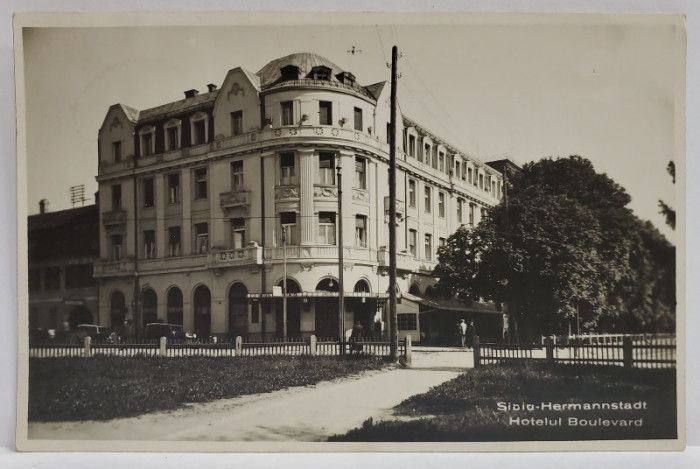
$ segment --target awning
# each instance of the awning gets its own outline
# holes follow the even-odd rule
[[[494,303],[490,302],[480,303],[482,302],[473,302],[469,304],[464,303],[454,297],[448,299],[436,298],[425,298],[405,293],[401,293],[403,298],[420,304],[426,308],[421,308],[421,313],[426,313],[434,311],[448,311],[474,313],[502,314],[502,311],[498,311]]]
[[[339,292],[317,291],[311,291],[309,292],[287,293],[287,298],[339,298]],[[380,292],[345,292],[343,297],[348,298],[384,299],[388,299],[389,295],[388,293]],[[282,298],[282,295],[276,295],[272,293],[249,293],[246,298],[253,299],[273,299]]]

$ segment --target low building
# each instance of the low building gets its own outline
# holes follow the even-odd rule
[[[30,329],[38,329],[58,331],[74,330],[78,324],[93,324],[101,321],[98,304],[98,287],[93,275],[93,266],[99,255],[99,215],[97,205],[93,205],[48,213],[44,211],[44,201],[42,201],[42,213],[28,216],[28,277],[29,323]]]
[[[384,82],[362,87],[352,73],[317,55],[299,52],[270,62],[255,74],[238,67],[229,71],[220,88],[212,84],[205,93],[187,90],[184,99],[142,111],[119,103],[109,108],[99,132],[100,251],[94,274],[100,281],[100,323],[110,327],[132,318],[138,327],[157,320],[179,324],[202,335],[243,336],[253,341],[283,336],[305,338],[312,334],[335,339],[359,320],[369,336],[387,336],[389,189],[388,185],[390,86]],[[497,170],[453,146],[408,117],[401,116],[397,131],[397,211],[398,291],[421,295],[432,283],[437,250],[460,225],[477,225],[487,207],[498,203],[503,195],[503,177]],[[398,306],[400,337],[420,338],[417,305],[407,301]],[[346,317],[339,318],[339,248],[342,253]],[[286,329],[282,299],[272,292],[287,279]]]

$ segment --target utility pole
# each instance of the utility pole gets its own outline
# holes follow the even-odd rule
[[[398,362],[398,341],[397,318],[397,300],[396,285],[397,273],[396,250],[396,142],[397,86],[397,68],[398,50],[397,46],[393,46],[392,51],[391,78],[390,136],[389,196],[390,200],[389,213],[389,304],[390,322],[390,347],[391,359],[394,363]]]
[[[287,316],[287,249],[286,251],[287,244],[287,227],[283,225],[282,230],[283,258],[284,273],[283,274],[283,341],[286,342],[288,333]]]
[[[340,156],[338,155],[337,169],[338,205],[338,254],[338,260],[339,272],[338,276],[339,286],[339,329],[340,351],[342,356],[345,352],[345,332],[344,289],[344,267],[343,224],[342,184],[342,168],[340,162]]]
[[[132,314],[134,325],[134,329],[136,337],[141,337],[142,329],[142,324],[140,306],[140,296],[141,292],[140,285],[138,260],[139,258],[139,228],[138,223],[139,219],[138,212],[138,181],[137,174],[138,158],[134,155],[133,162],[133,190],[134,230],[133,234],[134,242],[134,286],[133,299]]]

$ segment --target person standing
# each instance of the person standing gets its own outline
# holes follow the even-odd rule
[[[461,319],[459,324],[459,328],[460,342],[462,348],[466,347],[467,329],[467,325],[464,319]]]

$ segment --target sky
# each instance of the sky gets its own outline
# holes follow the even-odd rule
[[[221,86],[228,70],[239,66],[256,73],[269,61],[296,52],[315,52],[354,74],[363,86],[390,79],[391,45],[400,49],[398,96],[402,112],[454,146],[483,161],[508,157],[520,164],[549,157],[577,154],[590,159],[599,172],[605,172],[633,197],[630,206],[640,218],[652,221],[672,242],[675,236],[658,212],[659,198],[675,207],[674,186],[664,168],[677,154],[676,133],[683,130],[674,119],[682,96],[676,91],[684,69],[682,32],[670,22],[572,21],[566,17],[534,22],[513,21],[512,17],[491,17],[486,21],[456,15],[448,22],[429,19],[390,22],[384,17],[358,24],[316,24],[186,27],[43,28],[24,31],[27,128],[28,213],[37,213],[40,199],[48,199],[51,212],[71,207],[69,187],[84,183],[89,200],[97,189],[97,133],[110,105],[121,102],[139,110],[182,99],[184,90],[195,88],[205,92],[208,82]]]

